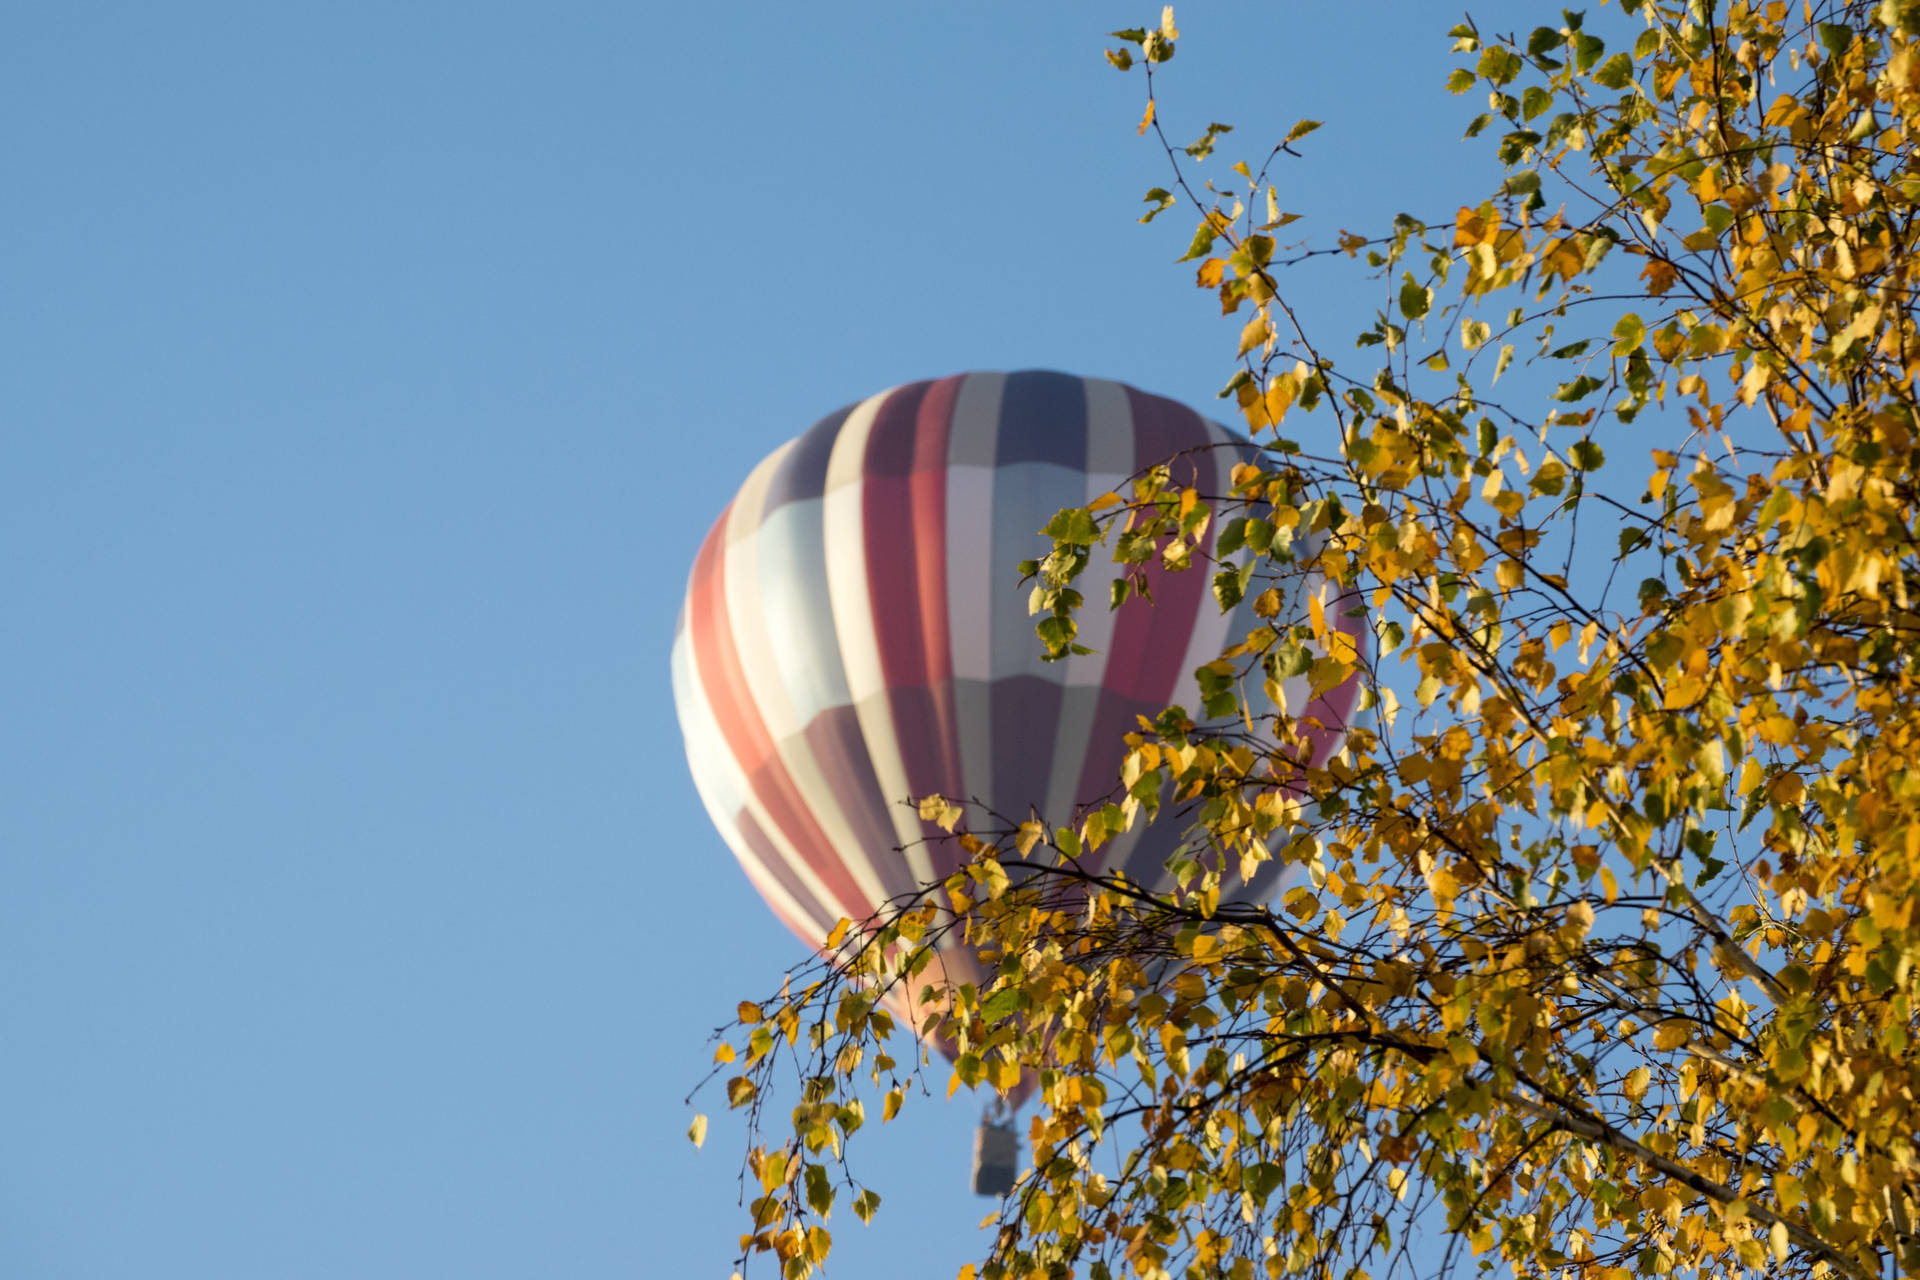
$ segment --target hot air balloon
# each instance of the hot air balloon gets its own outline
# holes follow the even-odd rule
[[[967,374],[895,387],[831,414],[760,462],[714,525],[696,556],[672,651],[673,689],[694,781],[713,822],[775,914],[808,945],[818,948],[841,917],[864,921],[886,902],[953,873],[966,856],[902,802],[926,794],[978,798],[998,813],[1070,821],[1078,807],[1114,793],[1126,732],[1169,705],[1200,706],[1193,671],[1258,624],[1249,604],[1223,616],[1203,572],[1153,574],[1153,601],[1082,610],[1079,640],[1093,652],[1045,663],[1014,566],[1051,549],[1039,531],[1060,508],[1081,506],[1171,456],[1176,480],[1211,496],[1228,493],[1230,469],[1251,452],[1243,439],[1174,402],[1112,381],[1027,371]],[[1171,815],[1111,840],[1090,859],[1152,886],[1184,833]],[[1304,676],[1288,688],[1289,707],[1319,720],[1315,758],[1332,753],[1358,691],[1346,684],[1310,704]],[[978,961],[957,941],[937,956],[950,983],[978,979]],[[1271,869],[1235,894],[1253,901],[1272,896],[1279,872]],[[1326,611],[1365,648],[1363,622],[1332,606]]]

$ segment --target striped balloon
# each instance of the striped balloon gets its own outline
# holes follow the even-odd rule
[[[885,902],[952,873],[966,857],[903,801],[931,793],[982,801],[1000,813],[1023,819],[1033,808],[1057,824],[1117,792],[1124,734],[1171,703],[1200,706],[1192,671],[1257,625],[1249,604],[1223,616],[1202,570],[1152,576],[1153,604],[1134,599],[1117,611],[1091,604],[1080,617],[1080,639],[1094,652],[1047,664],[1014,566],[1051,548],[1039,531],[1059,508],[1084,505],[1146,467],[1177,455],[1175,479],[1211,496],[1228,493],[1230,468],[1249,454],[1246,442],[1176,403],[1114,382],[1031,371],[968,374],[894,388],[831,415],[763,460],[713,527],[696,558],[673,649],[673,689],[695,783],[714,823],[783,923],[816,948],[842,916],[863,921]],[[1183,836],[1175,815],[1107,843],[1093,858],[1150,886],[1165,880],[1164,864]],[[1356,693],[1345,685],[1308,707],[1304,677],[1288,687],[1289,706],[1323,721],[1316,756],[1330,754]],[[958,948],[939,957],[949,981],[972,980],[975,960]],[[1238,895],[1263,900],[1275,888],[1270,875]],[[1341,616],[1338,622],[1364,644],[1362,623]]]

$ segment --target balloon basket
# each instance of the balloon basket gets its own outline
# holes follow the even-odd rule
[[[972,1178],[972,1187],[975,1194],[985,1196],[1004,1196],[1012,1189],[1018,1172],[1019,1154],[1019,1138],[1012,1122],[998,1123],[984,1117],[976,1132]]]

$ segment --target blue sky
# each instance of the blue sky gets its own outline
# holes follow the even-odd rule
[[[893,383],[978,367],[1049,367],[1118,378],[1207,407],[1230,371],[1233,330],[1176,266],[1191,220],[1133,221],[1164,163],[1134,132],[1144,85],[1103,65],[1103,31],[1157,19],[1158,6],[1070,5],[126,4],[17,5],[0,44],[0,149],[9,187],[0,246],[0,653],[0,1275],[41,1279],[726,1276],[741,1218],[733,1203],[739,1131],[718,1117],[704,1152],[683,1140],[707,1031],[801,958],[708,827],[682,761],[666,671],[674,616],[696,542],[754,461],[825,412]],[[1207,168],[1220,171],[1305,116],[1329,121],[1281,183],[1306,232],[1378,227],[1403,206],[1443,215],[1487,185],[1485,149],[1456,141],[1473,105],[1444,94],[1446,12],[1426,5],[1208,5],[1179,11],[1186,38],[1163,86],[1163,118],[1183,142],[1215,118],[1239,125]],[[865,1168],[886,1199],[873,1229],[843,1223],[836,1277],[948,1276],[985,1243],[965,1181],[976,1103],[926,1101],[866,1140]],[[1340,267],[1300,276],[1296,297],[1337,334],[1369,314],[1382,287]]]

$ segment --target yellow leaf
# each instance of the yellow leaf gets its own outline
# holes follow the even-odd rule
[[[1650,260],[1641,271],[1641,277],[1647,281],[1647,292],[1653,296],[1662,296],[1670,290],[1678,278],[1678,270],[1669,262],[1663,259],[1656,258]]]
[[[735,1060],[736,1052],[731,1045],[723,1042],[716,1047],[713,1057],[714,1062],[720,1064],[730,1063]]]
[[[752,1025],[764,1020],[764,1013],[758,1005],[751,1002],[741,1001],[737,1008],[737,1017],[739,1022],[744,1025]]]
[[[1769,1240],[1771,1251],[1776,1263],[1783,1265],[1788,1261],[1790,1249],[1790,1235],[1784,1222],[1776,1220],[1769,1229]]]
[[[1276,427],[1283,422],[1291,405],[1296,399],[1304,383],[1303,365],[1295,370],[1273,377],[1263,398],[1263,405],[1268,425]]]
[[[949,801],[940,795],[934,794],[922,798],[918,804],[918,813],[922,820],[935,823],[945,831],[952,832],[964,814],[960,806]]]
[[[1255,314],[1242,330],[1238,351],[1238,355],[1243,356],[1266,343],[1272,336],[1272,329],[1265,312]]]
[[[1154,121],[1156,109],[1155,101],[1150,98],[1137,131],[1140,135],[1144,134]]]
[[[708,1126],[708,1118],[702,1114],[696,1114],[688,1131],[688,1137],[696,1148],[703,1146]]]
[[[1500,228],[1500,217],[1489,202],[1477,208],[1460,207],[1457,215],[1454,241],[1455,247],[1466,247],[1491,241]]]

